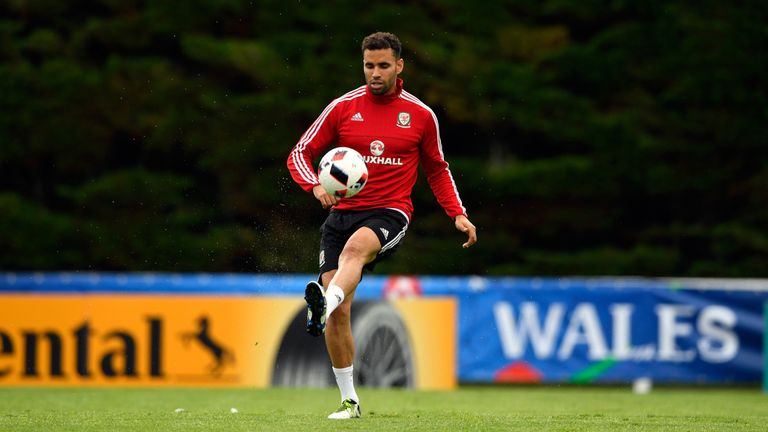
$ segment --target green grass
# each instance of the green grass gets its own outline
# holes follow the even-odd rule
[[[398,430],[433,431],[559,431],[635,431],[763,431],[768,429],[768,397],[758,389],[696,389],[662,388],[642,396],[632,394],[628,388],[568,387],[464,387],[454,392],[430,392],[360,389],[364,418],[352,421],[330,421],[324,417],[338,405],[337,390],[164,389],[132,389],[0,388],[0,431],[215,431],[311,430],[316,431],[394,431]],[[239,413],[229,413],[233,406]]]

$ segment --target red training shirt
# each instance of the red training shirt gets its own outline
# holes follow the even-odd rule
[[[440,205],[451,218],[466,214],[455,183],[443,154],[437,118],[429,107],[414,96],[403,90],[403,81],[398,78],[396,92],[390,95],[375,95],[364,85],[332,101],[303,135],[288,157],[287,166],[294,180],[306,191],[310,192],[319,182],[312,161],[322,156],[331,144],[355,149],[364,157],[369,175],[367,183],[357,195],[347,198],[342,198],[336,208],[342,210],[366,210],[384,208],[394,209],[404,214],[410,222],[413,211],[411,193],[417,179],[419,162],[421,162],[429,184]]]

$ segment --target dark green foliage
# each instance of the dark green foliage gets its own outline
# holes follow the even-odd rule
[[[5,270],[93,269],[106,270],[315,272],[319,226],[325,212],[291,181],[284,164],[291,147],[331,99],[362,83],[359,43],[366,34],[380,29],[397,32],[404,44],[406,87],[435,109],[440,119],[445,151],[472,221],[479,227],[479,243],[469,251],[459,248],[464,239],[436,203],[422,178],[413,194],[416,212],[405,243],[393,260],[380,265],[381,272],[539,275],[584,274],[768,277],[768,62],[768,8],[761,2],[605,2],[564,0],[504,2],[424,1],[362,6],[356,2],[104,0],[95,2],[13,1],[0,4],[0,266]]]

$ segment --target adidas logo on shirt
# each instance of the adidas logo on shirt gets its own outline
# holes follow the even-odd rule
[[[357,113],[353,115],[351,119],[352,121],[356,121],[363,122],[364,120],[362,116],[358,111]]]

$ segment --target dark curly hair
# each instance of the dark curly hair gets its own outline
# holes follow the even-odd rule
[[[392,33],[384,32],[376,32],[365,37],[362,42],[362,51],[369,50],[389,49],[389,48],[393,49],[396,59],[401,59],[402,46],[398,37]]]

